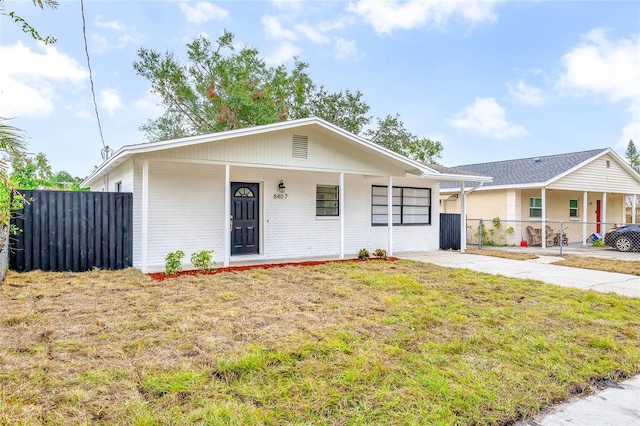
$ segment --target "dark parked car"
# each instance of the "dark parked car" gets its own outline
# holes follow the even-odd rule
[[[604,241],[605,245],[612,247],[619,251],[626,252],[640,249],[640,224],[632,224],[612,229],[607,232],[604,237]]]

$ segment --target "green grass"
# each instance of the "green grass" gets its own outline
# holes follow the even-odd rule
[[[514,279],[405,261],[331,264],[180,278],[156,283],[136,272],[69,274],[12,274],[7,280],[24,286],[0,285],[0,342],[0,424],[125,424],[129,425],[190,424],[318,424],[322,425],[415,424],[505,424],[537,413],[544,407],[590,389],[590,382],[602,378],[620,379],[640,372],[640,299],[562,288],[534,281]]]

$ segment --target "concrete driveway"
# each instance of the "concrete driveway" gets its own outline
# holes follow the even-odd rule
[[[398,257],[436,264],[442,266],[457,268],[464,268],[487,273],[527,279],[533,279],[557,285],[604,292],[610,292],[633,297],[640,297],[640,277],[629,275],[554,265],[550,264],[561,257],[543,256],[534,260],[521,261],[447,251],[438,252],[404,254]],[[589,396],[575,398],[565,403],[552,407],[535,418],[517,423],[517,426],[640,426],[640,374],[619,384],[612,382],[603,384],[603,389]]]
[[[562,286],[593,290],[603,292],[611,292],[632,297],[640,297],[640,276],[553,265],[551,263],[562,259],[561,257],[549,256],[541,256],[537,259],[525,261],[506,259],[489,256],[467,254],[451,251],[432,252],[410,253],[399,255],[399,257],[431,263],[442,266],[458,268],[465,268],[492,274],[496,274],[519,278],[539,280],[545,282]]]

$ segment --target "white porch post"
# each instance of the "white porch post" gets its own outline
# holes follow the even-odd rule
[[[602,202],[601,211],[602,211],[601,216],[601,223],[602,223],[606,224],[602,226],[600,231],[603,235],[606,231],[605,226],[606,228],[607,216],[607,193],[603,192],[602,198]]]
[[[144,274],[148,272],[148,209],[149,195],[148,191],[149,179],[149,164],[147,159],[144,159],[142,163],[142,217],[141,240],[141,270]]]
[[[345,219],[344,215],[345,210],[344,205],[345,196],[344,181],[344,172],[340,172],[339,177],[339,207],[340,229],[340,240],[339,259],[344,259],[344,252],[345,242],[344,238],[345,224]]]
[[[587,235],[587,231],[588,209],[588,192],[586,191],[584,192],[583,193],[583,236],[582,238],[583,246],[586,246]]]
[[[387,211],[388,219],[388,255],[393,257],[393,189],[393,180],[392,176],[389,176],[388,181],[388,213]]]
[[[223,266],[229,266],[230,262],[231,242],[231,224],[230,217],[231,213],[230,186],[230,168],[229,164],[225,164],[224,195],[223,227],[224,231],[224,255]]]
[[[637,194],[633,194],[632,203],[631,223],[636,223],[636,217],[637,199]]]
[[[546,188],[542,186],[541,193],[542,215],[541,229],[542,247],[542,248],[546,248],[546,218],[547,214],[546,209]]]
[[[466,250],[466,202],[465,185],[464,181],[460,181],[460,193],[459,197],[460,201],[460,250],[463,255]]]

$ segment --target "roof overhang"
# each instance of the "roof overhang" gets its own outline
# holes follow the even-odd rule
[[[276,123],[209,134],[155,142],[127,145],[119,149],[109,158],[99,166],[81,183],[83,187],[89,186],[110,172],[136,155],[200,144],[209,143],[285,130],[296,129],[310,127],[322,132],[329,133],[370,152],[384,160],[394,163],[408,174],[441,181],[454,180],[491,181],[491,178],[476,176],[463,176],[441,173],[418,162],[414,161],[334,125],[324,120],[314,117]]]

